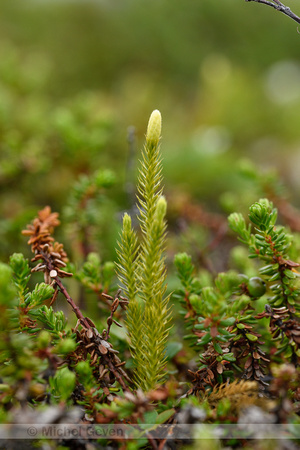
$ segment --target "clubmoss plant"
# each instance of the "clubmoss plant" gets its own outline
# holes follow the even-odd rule
[[[188,333],[185,337],[199,356],[199,366],[195,366],[192,350],[181,342],[182,322],[176,316],[177,304],[174,308],[174,321],[177,331],[166,348],[170,319],[166,286],[166,271],[164,258],[166,201],[162,194],[161,158],[159,146],[161,130],[161,115],[154,110],[149,122],[138,182],[138,230],[134,229],[130,216],[125,213],[118,249],[118,275],[126,297],[121,296],[121,290],[115,286],[115,264],[101,258],[95,251],[76,255],[79,260],[70,263],[64,246],[54,238],[54,232],[60,223],[59,215],[46,206],[22,233],[28,237],[33,256],[30,264],[21,253],[13,253],[9,265],[0,262],[0,423],[10,423],[11,437],[17,435],[19,421],[43,425],[43,420],[54,417],[55,423],[86,426],[108,424],[147,425],[129,437],[100,436],[95,446],[128,449],[178,447],[177,425],[198,423],[217,424],[252,423],[254,405],[263,423],[299,425],[300,384],[299,261],[300,238],[276,224],[277,212],[270,201],[263,199],[250,206],[250,225],[238,211],[229,216],[229,225],[239,236],[245,248],[235,246],[231,269],[216,274],[205,265],[196,269],[191,257],[184,253],[176,254],[175,261],[182,287],[174,297],[179,299]],[[89,214],[94,210],[97,189],[111,184],[111,175],[104,171],[94,179],[83,178],[70,205],[75,227],[87,231]],[[68,440],[63,437],[50,443],[51,448],[74,448],[74,435]],[[232,440],[221,437],[227,448],[245,448],[245,438]],[[157,437],[155,425],[169,424],[167,437]],[[81,435],[79,445],[86,449],[91,446],[90,435]],[[135,372],[125,365],[130,349],[135,366]],[[123,330],[124,316],[129,334],[129,345]],[[168,364],[168,379],[162,380],[166,359]],[[214,448],[223,448],[221,442],[211,440]]]
[[[129,301],[126,323],[130,339],[130,348],[135,366],[135,377],[136,385],[146,391],[154,388],[164,375],[165,357],[165,350],[170,324],[170,315],[168,305],[169,297],[166,293],[166,271],[164,261],[165,234],[166,226],[165,222],[166,206],[166,201],[162,194],[162,184],[160,143],[161,127],[161,113],[156,109],[150,116],[147,130],[146,141],[142,155],[138,184],[138,216],[141,234],[140,243],[132,225],[130,215],[125,214],[123,220],[123,226],[120,238],[118,254],[118,275]]]

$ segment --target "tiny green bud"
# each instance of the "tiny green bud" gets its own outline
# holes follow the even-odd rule
[[[57,386],[59,394],[61,395],[62,399],[67,400],[71,395],[75,387],[76,380],[76,376],[74,372],[71,372],[67,367],[63,367],[65,368],[59,369],[56,373],[55,378],[57,382]]]
[[[115,272],[115,265],[113,262],[109,261],[105,263],[102,270],[103,274],[104,281],[109,280],[114,276]]]
[[[245,228],[245,221],[242,215],[243,214],[237,213],[236,212],[231,214],[230,214],[228,218],[229,225],[232,230],[236,232],[238,232],[243,229]]]
[[[108,170],[100,170],[95,173],[95,180],[97,187],[108,187],[112,186],[115,182],[116,178],[114,173],[112,171]]]
[[[75,369],[81,380],[82,379],[87,379],[91,377],[92,373],[92,369],[88,361],[82,361],[77,364]]]
[[[26,266],[27,261],[24,256],[23,254],[19,253],[14,253],[10,258],[10,262],[11,266],[13,266],[15,271],[15,268],[23,268],[25,264]]]
[[[161,122],[162,122],[161,118],[161,114],[158,110],[154,110],[151,115],[149,120],[147,129],[146,138],[147,144],[149,144],[155,146],[158,144],[161,134]]]
[[[195,294],[191,294],[189,298],[189,300],[194,309],[198,312],[200,312],[201,306],[201,300],[199,296]]]
[[[204,302],[207,302],[207,306],[211,306],[212,305],[216,306],[218,303],[218,297],[213,287],[207,286],[203,288],[202,293],[202,298]]]
[[[266,283],[259,277],[251,277],[248,283],[248,290],[251,297],[255,297],[258,298],[264,295],[266,291]]]
[[[87,260],[88,262],[93,264],[94,265],[98,265],[102,262],[101,261],[99,254],[95,252],[92,252],[88,254]]]
[[[47,348],[51,341],[51,337],[50,333],[46,330],[43,330],[39,333],[37,341],[38,345],[39,348],[43,349]]]
[[[259,203],[266,209],[270,211],[268,212],[271,212],[273,208],[273,203],[271,202],[266,198],[261,198],[263,199],[259,199]]]
[[[190,257],[187,253],[183,252],[184,253],[179,253],[175,255],[174,262],[177,267],[184,265],[191,264],[191,255]]]
[[[272,210],[273,204],[266,199],[261,199],[252,205],[249,210],[249,218],[254,224],[259,226],[261,230],[266,230],[271,224],[274,225],[277,217],[277,210],[275,209]]]
[[[265,216],[265,208],[259,203],[254,203],[250,208],[250,213],[251,213],[257,217],[257,219],[263,219]]]
[[[67,338],[62,340],[61,340],[55,349],[57,352],[58,353],[66,354],[74,352],[76,348],[76,343],[73,339],[69,338]]]

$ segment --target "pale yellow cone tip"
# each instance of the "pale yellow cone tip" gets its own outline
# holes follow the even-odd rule
[[[154,110],[151,115],[149,120],[147,129],[146,138],[147,143],[154,145],[157,145],[159,141],[161,135],[161,131],[162,121],[161,114],[159,110]]]

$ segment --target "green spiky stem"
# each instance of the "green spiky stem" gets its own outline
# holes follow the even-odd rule
[[[126,321],[130,339],[130,347],[135,366],[135,377],[136,385],[146,391],[154,388],[164,375],[165,357],[165,349],[170,323],[170,313],[168,307],[169,296],[165,296],[166,287],[165,283],[166,275],[164,257],[166,222],[165,224],[166,201],[162,195],[161,157],[159,144],[161,129],[161,115],[156,109],[150,116],[139,174],[138,185],[138,205],[139,213],[138,217],[140,225],[142,240],[139,247],[128,215],[124,215],[123,228],[118,253],[119,262],[117,265],[119,278],[129,299],[128,311]]]

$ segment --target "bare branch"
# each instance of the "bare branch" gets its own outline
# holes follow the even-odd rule
[[[267,5],[281,12],[289,17],[296,22],[300,24],[300,19],[297,15],[292,12],[290,8],[286,6],[278,0],[271,0],[273,1],[265,0],[244,0],[247,2],[255,2]]]

